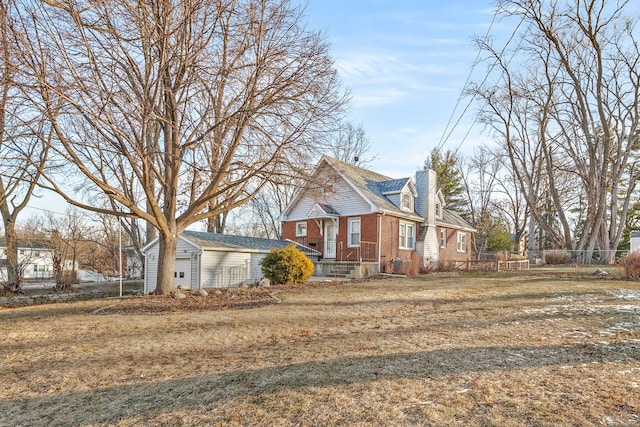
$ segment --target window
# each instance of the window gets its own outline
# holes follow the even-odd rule
[[[437,201],[435,205],[436,217],[438,218],[442,218],[442,207],[440,203],[438,202]]]
[[[446,241],[447,234],[446,229],[441,229],[440,232],[440,247],[445,249],[447,244]]]
[[[415,249],[415,224],[412,223],[400,222],[399,229],[399,247],[402,249]]]
[[[183,278],[185,277],[185,273],[183,272],[179,272],[179,278]]]
[[[463,232],[458,232],[457,235],[457,251],[460,252],[467,252],[467,234]]]
[[[352,218],[348,220],[348,247],[360,246],[361,226],[361,222],[360,218]]]
[[[40,256],[40,252],[41,251],[38,250],[34,251],[34,255],[35,257],[39,257]]]
[[[402,194],[402,198],[401,207],[403,210],[410,211],[412,210],[412,196],[409,192],[405,192],[403,193]]]
[[[34,272],[38,272],[38,265],[36,264],[33,265],[33,270]]]
[[[297,222],[296,225],[296,237],[302,237],[307,236],[307,223],[305,222]]]

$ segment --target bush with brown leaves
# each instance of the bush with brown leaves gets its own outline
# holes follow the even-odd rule
[[[569,252],[561,250],[551,250],[545,252],[544,257],[545,263],[549,265],[553,265],[570,264],[571,262],[571,255]]]
[[[624,268],[625,272],[625,276],[629,279],[634,280],[640,280],[640,252],[632,252],[620,260],[619,265]]]

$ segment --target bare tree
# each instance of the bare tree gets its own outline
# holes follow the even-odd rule
[[[366,134],[364,127],[360,124],[356,125],[350,122],[343,122],[336,131],[329,136],[329,148],[325,153],[330,155],[342,161],[363,167],[375,160],[376,157],[370,152],[371,148],[370,141]]]
[[[95,250],[94,245],[87,245],[86,242],[91,240],[93,229],[88,220],[87,213],[76,208],[69,207],[63,216],[56,215],[48,213],[45,220],[46,232],[49,234],[51,242],[54,248],[54,274],[58,289],[65,289],[78,282],[78,267],[84,254],[90,253]]]
[[[523,195],[521,187],[518,183],[516,176],[506,163],[507,159],[502,156],[498,155],[498,158],[502,164],[501,172],[496,182],[497,187],[495,191],[499,197],[493,204],[511,226],[514,234],[514,251],[523,252],[527,249],[521,246],[521,242],[526,233],[530,215],[529,208]]]
[[[493,86],[487,85],[475,91],[484,103],[482,117],[500,135],[536,222],[553,240],[555,245],[586,250],[588,262],[595,247],[601,249],[602,261],[611,262],[622,233],[626,215],[636,182],[637,172],[632,160],[638,151],[638,124],[640,93],[640,52],[636,34],[637,19],[624,15],[629,1],[613,3],[600,0],[573,1],[568,4],[535,0],[501,0],[497,4],[504,15],[517,17],[527,25],[514,51],[498,51],[484,41],[480,46],[487,51],[500,72],[500,78]],[[543,194],[553,205],[557,221],[545,222],[539,209]],[[572,214],[580,200],[584,203],[583,217],[577,229]],[[561,181],[570,182],[581,191],[568,198]],[[545,191],[541,191],[540,183],[546,183]]]
[[[100,212],[143,218],[158,231],[160,249],[156,293],[165,294],[172,290],[177,237],[188,225],[215,216],[247,203],[278,172],[280,163],[308,150],[314,143],[313,135],[339,115],[345,101],[326,43],[320,35],[304,30],[300,11],[285,0],[248,0],[124,1],[100,0],[89,2],[23,0],[23,22],[29,33],[29,67],[38,79],[42,113],[51,121],[57,141],[52,147],[57,157],[73,167],[76,174],[68,177],[66,186],[51,175],[47,184],[74,205]],[[86,182],[121,208],[107,209],[78,200],[73,190]],[[121,183],[123,176],[133,182],[132,192]],[[63,100],[64,110],[53,110],[51,106]]]
[[[486,147],[480,147],[475,150],[473,155],[464,161],[459,163],[459,175],[462,181],[469,209],[468,217],[471,223],[477,231],[473,238],[474,252],[479,255],[487,249],[487,245],[498,224],[502,224],[500,212],[495,209],[495,203],[497,180],[501,165],[499,158],[496,158]]]
[[[16,4],[11,0],[0,3],[0,211],[3,221],[6,246],[7,275],[4,288],[13,292],[21,290],[21,281],[23,268],[18,261],[18,246],[16,228],[17,218],[29,202],[43,171],[48,151],[36,134],[44,138],[47,132],[41,119],[33,111],[29,97],[29,82],[20,65],[20,38],[19,29],[14,21]]]
[[[308,188],[321,187],[324,183],[313,182],[312,172],[321,155],[325,154],[336,158],[342,161],[362,167],[374,160],[375,156],[370,152],[371,148],[369,140],[362,125],[355,125],[346,121],[341,121],[335,130],[328,130],[318,137],[322,138],[317,151],[308,151],[304,158],[293,159],[288,163],[282,165],[283,170],[252,199],[251,203],[236,212],[237,216],[242,224],[242,233],[263,237],[276,238],[281,237],[281,225],[280,216],[285,209],[292,201],[298,191],[304,187]]]

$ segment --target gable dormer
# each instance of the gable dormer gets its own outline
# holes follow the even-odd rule
[[[417,192],[413,182],[410,178],[394,179],[377,183],[381,193],[399,209],[406,212],[411,213],[415,213],[415,200],[417,196]]]
[[[417,195],[415,192],[408,188],[405,188],[400,194],[400,206],[397,206],[402,210],[408,212],[415,212],[415,199]]]

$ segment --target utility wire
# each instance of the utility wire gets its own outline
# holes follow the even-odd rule
[[[437,149],[440,150],[446,142],[452,131],[459,122],[461,117],[457,120],[449,134],[447,134],[447,131],[461,102],[464,95],[464,91],[468,85],[471,79],[474,69],[478,64],[480,59],[481,53],[479,49],[477,55],[470,69],[465,82],[454,107],[451,113],[439,142],[438,141]],[[491,31],[496,20],[497,16],[498,8],[495,8],[491,22],[489,26],[485,35],[485,39],[488,38]]]
[[[445,145],[471,106],[475,98],[475,94],[471,95],[469,100],[462,112],[458,117],[450,130],[449,126],[462,100],[465,96],[464,94],[470,82],[474,69],[480,62],[481,50],[479,50],[475,60],[471,68],[459,97],[448,121],[442,136],[436,148],[440,149]],[[504,54],[506,50],[518,32],[524,20],[523,16],[512,32],[509,38],[500,52],[500,55]],[[456,148],[455,152],[459,151],[462,145],[466,140],[477,121],[477,116],[470,125],[467,131]],[[495,61],[489,68],[479,86],[483,86],[488,79],[496,65]],[[498,13],[498,8],[496,8],[490,25],[484,39],[488,39],[491,30],[496,20]],[[522,39],[518,44],[507,64],[510,64],[515,56],[515,54],[522,42]]]

